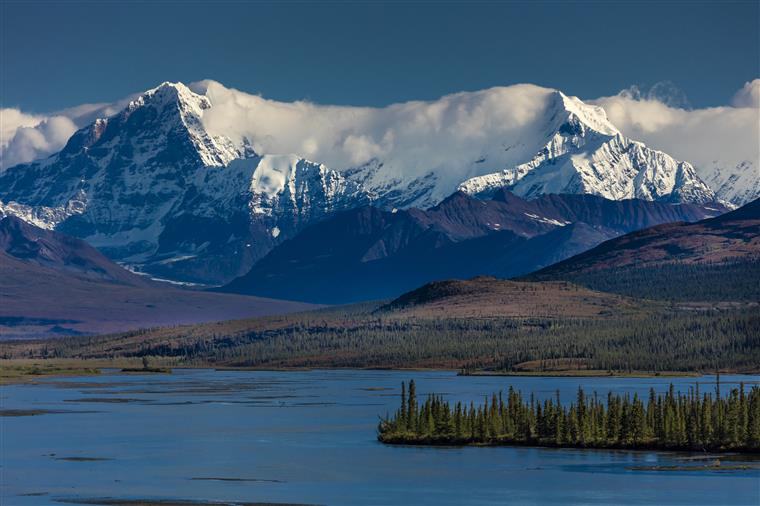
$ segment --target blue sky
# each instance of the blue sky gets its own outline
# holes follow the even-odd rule
[[[726,104],[742,85],[760,75],[760,2],[651,1],[517,2],[296,2],[62,1],[54,2],[2,0],[2,47],[0,105],[31,111],[50,111],[87,102],[109,101],[152,87],[165,80],[190,82],[209,77],[235,88],[281,100],[306,99],[320,103],[380,106],[411,99],[433,99],[447,93],[525,82],[555,87],[586,99],[613,94],[636,83],[645,88],[659,81],[672,81],[685,92],[694,107]]]

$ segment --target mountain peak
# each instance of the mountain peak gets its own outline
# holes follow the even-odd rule
[[[186,124],[190,122],[200,126],[202,117],[205,111],[211,108],[211,102],[207,97],[195,93],[182,83],[173,83],[167,81],[154,88],[147,90],[129,103],[119,116],[128,116],[139,110],[150,109],[155,110],[162,120],[171,124],[172,118],[178,115],[180,120]]]
[[[202,120],[204,112],[212,108],[211,102],[206,96],[195,93],[182,82],[167,82],[147,91],[134,100],[117,116],[126,121],[133,114],[142,111],[145,119],[156,126],[148,128],[154,136],[160,132],[167,134],[182,132],[187,132],[190,141],[194,146],[204,166],[225,166],[233,160],[244,156],[246,149],[236,148],[228,138],[220,136],[212,136],[206,131]]]
[[[572,123],[578,121],[595,131],[601,134],[609,136],[614,136],[620,134],[619,130],[609,122],[606,113],[602,107],[588,104],[584,102],[577,97],[569,96],[558,90],[553,95],[555,107],[560,109],[569,113],[566,119]],[[558,130],[562,131],[563,125],[559,125]]]
[[[167,81],[143,93],[129,104],[129,108],[139,107],[145,105],[163,106],[177,103],[196,108],[202,111],[210,108],[211,104],[208,98],[203,95],[196,94],[181,82],[171,82]]]
[[[474,177],[462,182],[457,189],[473,195],[490,196],[499,188],[506,188],[520,196],[532,199],[544,194],[561,193],[588,193],[614,200],[640,198],[645,200],[706,203],[716,200],[714,192],[702,181],[688,163],[676,160],[664,153],[646,147],[643,143],[627,139],[609,122],[603,109],[566,95],[559,91],[554,91],[547,112],[546,143],[530,160],[497,172]]]

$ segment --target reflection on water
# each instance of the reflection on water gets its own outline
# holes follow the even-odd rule
[[[0,417],[2,436],[0,495],[2,505],[37,505],[112,497],[112,505],[134,499],[296,503],[346,505],[648,504],[712,505],[717,504],[760,505],[760,472],[737,465],[735,470],[680,469],[684,466],[705,466],[714,456],[644,452],[563,450],[532,448],[431,448],[384,446],[375,441],[377,417],[397,408],[400,382],[414,377],[420,397],[433,392],[454,401],[481,400],[483,395],[512,386],[539,399],[554,396],[557,389],[566,402],[574,399],[579,384],[589,392],[636,392],[647,397],[649,386],[664,392],[671,381],[682,390],[694,385],[695,378],[676,379],[489,377],[458,377],[448,372],[336,371],[291,372],[180,370],[171,375],[124,375],[111,370],[98,377],[48,380],[40,384],[3,387],[0,409],[34,415]],[[759,381],[758,377],[721,377],[722,389],[740,381]],[[701,391],[713,388],[714,377],[699,378]],[[747,463],[747,455],[734,460],[721,457],[723,465]]]

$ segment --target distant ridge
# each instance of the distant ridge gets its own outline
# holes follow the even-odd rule
[[[760,198],[740,208],[717,217],[693,223],[671,223],[640,230],[605,242],[594,248],[527,276],[528,280],[569,280],[599,289],[643,297],[697,300],[708,299],[760,301]]]
[[[344,212],[314,225],[274,249],[247,273],[225,286],[220,290],[319,303],[341,303],[393,297],[433,280],[489,275],[506,278],[524,274],[576,254],[613,237],[644,227],[671,221],[694,221],[726,211],[721,205],[671,204],[638,200],[614,201],[591,195],[545,195],[532,200],[525,200],[505,190],[498,190],[490,200],[481,200],[459,192],[426,211],[416,209],[388,211],[368,206]]]

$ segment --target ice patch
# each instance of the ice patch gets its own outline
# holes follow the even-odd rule
[[[565,226],[572,223],[568,221],[566,222],[562,222],[554,219],[550,219],[545,217],[541,217],[537,215],[529,213],[522,213],[525,215],[532,219],[533,219],[539,222],[550,224],[558,226]]]
[[[162,265],[167,265],[178,262],[191,259],[197,257],[197,255],[180,255],[182,256],[178,256],[162,260],[158,262],[157,263],[157,264]]]

